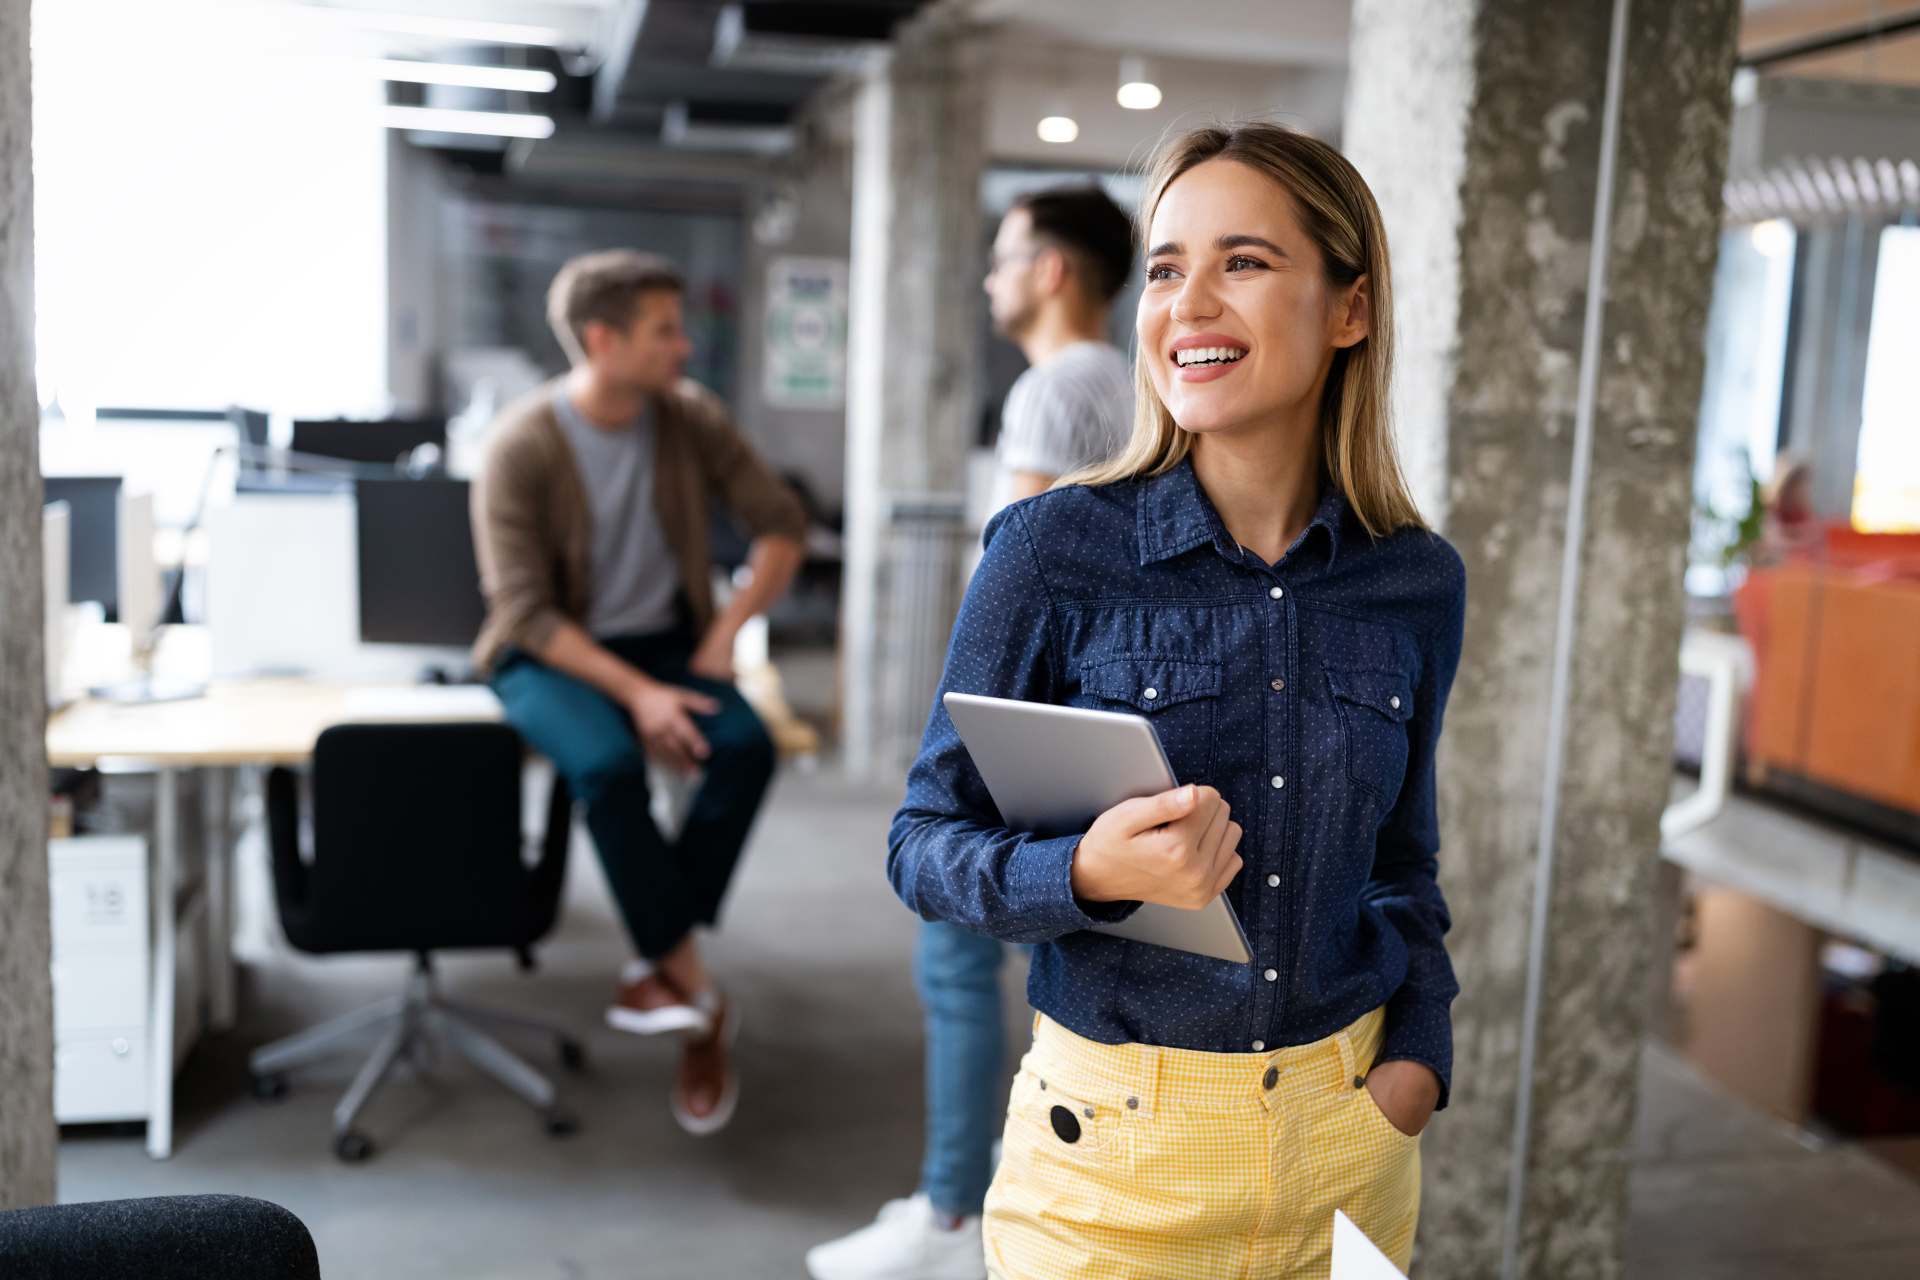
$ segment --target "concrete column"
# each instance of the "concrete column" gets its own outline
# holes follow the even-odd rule
[[[31,118],[28,22],[30,0],[0,0],[0,1209],[52,1202],[55,1195],[56,1132],[52,1111],[53,1043],[48,885],[41,503],[33,345]]]
[[[909,761],[926,716],[957,601],[961,562],[960,495],[977,416],[983,235],[979,186],[985,158],[980,35],[938,9],[898,34],[891,52],[859,83],[854,108],[853,207],[847,432],[847,541],[842,620],[845,749],[848,768],[862,774],[897,772]]]
[[[1416,1274],[1424,1277],[1617,1276],[1652,924],[1659,814],[1667,797],[1692,457],[1726,153],[1737,0],[1636,0],[1550,5],[1531,0],[1356,0],[1345,147],[1379,195],[1395,250],[1397,315],[1404,344],[1397,406],[1417,488],[1467,561],[1470,594],[1464,661],[1454,690],[1441,758],[1442,880],[1455,916],[1450,945],[1460,977],[1452,1106],[1433,1126]]]

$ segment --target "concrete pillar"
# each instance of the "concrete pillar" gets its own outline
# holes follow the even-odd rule
[[[1452,1106],[1432,1127],[1416,1273],[1422,1277],[1617,1276],[1652,924],[1659,814],[1667,798],[1692,456],[1727,143],[1738,0],[1635,0],[1551,5],[1532,0],[1355,0],[1345,146],[1380,198],[1394,247],[1396,311],[1404,346],[1397,407],[1417,490],[1467,560],[1470,594],[1464,659],[1452,698],[1441,758],[1442,878],[1456,920],[1449,944],[1460,976]]]
[[[48,882],[41,504],[33,344],[31,123],[28,19],[30,0],[0,0],[0,1209],[52,1202],[55,1195],[56,1132],[52,1111],[53,1043]]]
[[[980,35],[938,8],[897,34],[892,50],[858,84],[854,106],[853,205],[847,431],[847,538],[842,620],[845,755],[856,774],[889,773],[908,764],[925,720],[957,602],[963,544],[960,494],[978,413],[984,247],[979,185],[985,157]]]

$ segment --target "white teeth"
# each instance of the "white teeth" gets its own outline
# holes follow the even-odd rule
[[[1245,349],[1230,347],[1211,347],[1187,349],[1175,352],[1176,363],[1181,367],[1210,362],[1222,362],[1229,363],[1237,360],[1246,354]]]

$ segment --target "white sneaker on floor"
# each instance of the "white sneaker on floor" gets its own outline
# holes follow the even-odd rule
[[[848,1235],[808,1250],[805,1267],[813,1280],[984,1280],[985,1270],[980,1217],[965,1217],[957,1229],[947,1230],[938,1221],[927,1195],[917,1194],[909,1199],[893,1200],[882,1208],[874,1222]]]

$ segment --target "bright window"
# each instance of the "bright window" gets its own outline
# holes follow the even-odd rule
[[[1881,237],[1870,327],[1852,515],[1853,526],[1865,532],[1920,531],[1920,357],[1920,226],[1886,227]]]
[[[226,0],[35,0],[33,8],[36,342],[40,397],[83,419],[99,405],[213,408],[239,402],[289,413],[377,412],[385,407],[385,146],[379,82],[300,48],[280,6],[242,5]]]

